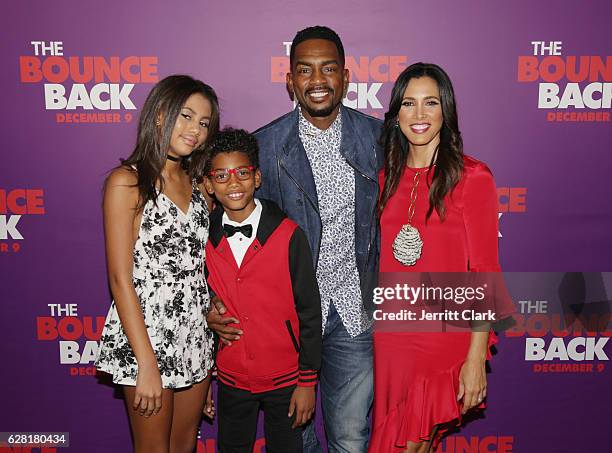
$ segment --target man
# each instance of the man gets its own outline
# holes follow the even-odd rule
[[[378,120],[343,106],[342,101],[348,88],[349,74],[345,67],[344,48],[338,35],[328,27],[314,26],[298,32],[293,41],[290,54],[290,71],[287,75],[287,86],[298,107],[254,133],[259,143],[262,184],[257,196],[275,201],[305,232],[313,255],[320,292],[323,318],[323,347],[320,383],[321,399],[330,452],[366,453],[369,430],[367,417],[373,395],[373,375],[370,303],[369,295],[378,266],[379,236],[376,208],[378,193],[377,171],[382,165],[382,155],[378,142],[382,123]],[[208,316],[209,326],[218,333],[224,342],[239,341],[241,330],[226,326],[235,318],[221,319],[217,311],[224,312],[223,305],[218,303]],[[312,423],[304,430],[304,452],[321,451]]]

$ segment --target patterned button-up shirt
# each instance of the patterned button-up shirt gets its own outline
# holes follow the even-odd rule
[[[320,130],[309,122],[302,114],[300,109],[299,122],[299,135],[311,166],[316,187],[320,215],[322,223],[322,234],[316,275],[321,295],[323,326],[325,326],[331,302],[333,303],[347,332],[353,337],[365,331],[371,324],[363,309],[360,286],[360,281],[356,263],[355,242],[355,177],[354,170],[346,161],[340,152],[342,121],[340,112],[328,130]]]

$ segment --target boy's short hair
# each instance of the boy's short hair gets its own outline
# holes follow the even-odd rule
[[[258,169],[259,165],[258,146],[255,136],[243,129],[236,129],[228,127],[218,132],[208,148],[208,157],[205,165],[204,174],[207,175],[212,169],[212,161],[214,157],[221,153],[237,152],[241,152],[247,155],[251,165]]]

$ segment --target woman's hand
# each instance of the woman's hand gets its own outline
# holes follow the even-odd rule
[[[486,395],[487,388],[485,364],[485,359],[474,359],[468,357],[461,369],[459,377],[459,392],[457,396],[458,401],[463,398],[462,415],[472,408],[482,403]]]
[[[152,415],[156,415],[162,409],[162,382],[157,363],[154,359],[153,361],[147,361],[142,364],[138,363],[138,371],[133,409],[143,416],[148,418]]]
[[[204,416],[212,420],[215,416],[215,406],[213,397],[212,386],[212,382],[209,386],[205,405],[203,412]]]

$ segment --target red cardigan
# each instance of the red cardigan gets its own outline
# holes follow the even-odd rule
[[[227,385],[257,393],[268,391],[296,384],[300,386],[315,386],[321,361],[322,335],[320,298],[309,245],[303,231],[272,202],[261,200],[262,212],[256,237],[245,255],[240,268],[236,264],[231,248],[222,231],[222,206],[215,209],[211,215],[210,235],[206,250],[206,263],[209,286],[223,301],[228,311],[226,315],[240,319],[239,327],[243,332],[241,339],[229,346],[221,345],[217,355],[217,374],[220,381]]]

